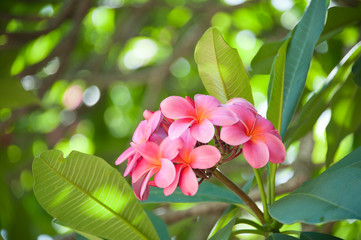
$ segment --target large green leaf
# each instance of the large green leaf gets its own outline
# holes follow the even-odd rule
[[[341,142],[348,134],[352,133],[358,129],[361,124],[361,89],[356,85],[352,79],[352,74],[348,79],[335,95],[331,102],[330,106],[331,110],[331,118],[329,123],[326,128],[327,138],[327,148],[328,150],[326,156],[326,166],[330,166],[334,160],[334,156]]]
[[[156,230],[160,239],[163,240],[170,240],[170,238],[167,226],[163,220],[159,217],[151,212],[147,211],[146,212],[149,218],[152,222],[152,223]]]
[[[352,68],[353,79],[357,85],[361,88],[361,57],[359,57],[355,62]]]
[[[294,141],[300,138],[306,134],[311,131],[315,123],[321,114],[327,107],[333,97],[337,91],[343,84],[349,75],[351,67],[355,60],[361,56],[361,42],[359,42],[349,51],[335,68],[331,71],[327,78],[326,83],[322,89],[311,97],[306,104],[301,110],[298,115],[298,116],[292,125],[288,130],[284,138],[286,145],[288,145]]]
[[[297,239],[297,238],[283,234],[277,233],[273,233],[269,238],[268,236],[268,240],[293,240]]]
[[[325,26],[317,43],[318,44],[322,42],[331,38],[344,29],[348,26],[356,23],[361,20],[360,9],[358,8],[337,7],[333,7],[328,10],[327,19]],[[252,70],[252,74],[269,74],[271,70],[272,64],[277,53],[282,44],[286,41],[287,38],[274,42],[270,42],[263,44],[253,59],[251,63]]]
[[[269,93],[268,100],[269,98],[269,103],[267,111],[267,118],[272,122],[276,129],[280,130],[281,128],[282,119],[283,99],[283,95],[285,79],[285,69],[286,57],[287,49],[290,38],[284,43],[279,50],[277,55],[275,59],[274,66],[270,76]]]
[[[284,135],[294,114],[304,87],[311,60],[314,48],[323,29],[327,9],[328,1],[324,0],[312,0],[305,12],[301,20],[297,26],[290,41],[287,52],[284,78],[286,79],[284,86],[282,119],[281,134],[282,138]]]
[[[249,101],[253,104],[253,99],[248,74],[236,49],[231,48],[224,40],[220,32],[214,28],[209,28],[204,34],[197,44],[195,51],[195,60],[198,66],[199,74],[207,91],[223,103],[232,98],[237,97],[242,97]]]
[[[300,240],[342,240],[339,238],[331,235],[315,232],[302,232],[300,236]]]
[[[224,227],[233,219],[235,218],[238,213],[240,209],[240,208],[234,205],[229,205],[229,206],[218,220],[214,227],[212,229],[210,233],[208,238],[209,238],[213,236]],[[234,226],[234,223],[233,224]]]
[[[218,186],[209,182],[203,182],[199,187],[197,194],[194,196],[187,196],[183,194],[179,188],[176,189],[174,193],[168,196],[164,196],[163,189],[152,187],[150,189],[149,198],[142,203],[168,202],[178,203],[203,202],[222,202],[234,204],[243,204],[243,202],[237,195],[230,191],[224,188]]]
[[[330,221],[336,221],[346,219],[361,219],[361,194],[361,147],[351,153],[317,177],[306,182],[300,187],[293,192],[277,201],[270,207],[270,213],[273,218],[285,224],[291,224],[295,222],[303,222],[311,224],[323,223]]]
[[[65,159],[61,151],[55,150],[44,151],[40,156],[35,158],[33,163],[34,187],[34,193],[39,202],[46,211],[51,215],[74,230],[87,233],[101,238],[110,239],[159,239],[155,230],[149,219],[134,195],[132,190],[126,181],[117,170],[106,163],[103,159],[90,155],[74,151]]]

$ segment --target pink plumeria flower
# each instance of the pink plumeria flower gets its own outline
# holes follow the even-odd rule
[[[184,145],[182,139],[172,140],[166,137],[159,146],[153,142],[147,142],[140,144],[131,143],[131,145],[135,150],[138,153],[143,157],[138,160],[136,165],[133,170],[132,175],[133,190],[137,198],[141,200],[145,200],[149,193],[149,187],[148,183],[151,177],[154,175],[154,185],[160,188],[165,188],[169,186],[174,180],[176,173],[174,165],[172,161],[178,154],[180,149]]]
[[[252,109],[244,108],[242,109],[233,107],[240,121],[232,126],[226,126],[222,128],[220,136],[224,142],[230,145],[239,145],[243,144],[243,154],[248,163],[254,168],[260,168],[266,165],[268,161],[275,163],[281,163],[285,161],[286,151],[279,134],[270,121],[255,113]]]
[[[153,137],[154,133],[159,126],[163,118],[162,114],[159,110],[153,113],[146,110],[144,115],[148,117],[146,120],[141,121],[134,133],[132,138],[133,144],[142,144],[153,138],[154,141],[160,141],[158,135]],[[128,164],[126,169],[123,176],[127,176],[133,169],[137,161],[140,157],[140,155],[136,153],[135,149],[131,146],[120,155],[114,164],[118,165],[128,159]]]
[[[200,142],[207,143],[214,137],[214,129],[213,125],[224,126],[232,125],[238,121],[234,113],[225,108],[220,106],[220,102],[214,97],[206,95],[196,94],[193,102],[190,98],[184,98],[177,96],[172,96],[167,98],[161,102],[161,110],[164,116],[171,119],[177,119],[171,125],[168,132],[171,139],[175,139],[179,137],[190,127],[190,132],[193,137]]]
[[[197,178],[195,174],[192,169],[207,169],[215,166],[220,159],[221,155],[219,151],[215,146],[205,145],[194,148],[196,144],[197,140],[191,136],[190,132],[188,129],[182,136],[183,142],[184,144],[177,157],[172,162],[177,163],[175,166],[176,174],[175,178],[171,185],[164,189],[164,194],[167,196],[173,193],[178,185],[183,193],[188,196],[192,196],[196,194],[198,190],[198,183]]]

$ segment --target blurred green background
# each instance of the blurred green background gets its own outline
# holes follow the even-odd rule
[[[269,76],[263,65],[251,68],[251,61],[264,43],[280,40],[296,25],[307,5],[305,0],[244,1],[240,0],[87,0],[78,1],[74,0],[6,0],[0,2],[0,228],[3,239],[69,239],[80,238],[51,222],[52,218],[39,205],[32,191],[33,181],[31,167],[33,158],[46,149],[59,149],[67,156],[72,149],[102,157],[113,165],[118,155],[128,147],[133,131],[141,119],[144,109],[157,110],[161,100],[170,95],[191,96],[198,93],[206,93],[198,74],[193,56],[195,45],[206,29],[211,26],[217,27],[231,46],[237,49],[245,65],[249,70],[256,107],[264,116],[268,105],[266,99]],[[304,92],[303,104],[313,92],[322,88],[328,74],[344,55],[360,38],[360,24],[351,22],[329,39],[319,44],[316,49]],[[204,239],[222,212],[221,208],[168,223],[170,234],[178,239]],[[325,129],[331,114],[328,109],[321,117],[315,127],[312,135],[314,146],[310,155],[314,167],[326,160],[326,146]],[[361,226],[359,222],[344,221],[332,226],[330,231],[340,237],[358,239]],[[248,178],[251,170],[244,162],[238,161],[230,167],[224,166],[230,177],[240,184]],[[297,157],[300,141],[289,147],[287,163],[279,181],[284,182],[293,175],[292,163]],[[352,134],[344,137],[334,159],[339,159],[352,150],[354,141],[361,141]],[[160,215],[168,211],[184,210],[194,206],[194,204],[146,205]],[[359,1],[337,1],[330,4],[355,7]],[[121,172],[125,166],[118,166]]]

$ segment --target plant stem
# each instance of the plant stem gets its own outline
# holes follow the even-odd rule
[[[247,219],[237,219],[236,222],[236,224],[246,224],[251,226],[261,231],[265,231],[264,232],[268,230],[264,227],[251,220]]]
[[[270,163],[270,180],[271,180],[269,184],[270,186],[270,193],[269,191],[270,198],[269,205],[272,205],[275,200],[275,181],[276,173],[278,165],[276,164]]]
[[[214,169],[216,170],[212,174],[220,181],[224,184],[235,193],[243,200],[245,204],[249,206],[250,208],[256,215],[262,224],[266,223],[265,222],[265,220],[261,211],[255,203],[246,193],[227,177],[218,169]]]
[[[256,179],[260,193],[261,198],[263,206],[264,215],[264,219],[267,224],[269,221],[268,208],[266,196],[264,189],[264,188],[262,180],[259,169],[254,169],[254,171]]]

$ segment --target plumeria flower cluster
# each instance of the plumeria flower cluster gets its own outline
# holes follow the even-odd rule
[[[286,151],[279,134],[270,121],[259,115],[251,103],[241,98],[234,98],[222,105],[216,98],[206,95],[197,94],[194,98],[174,96],[169,97],[163,100],[160,105],[160,110],[153,112],[146,110],[143,114],[145,120],[141,121],[134,133],[130,147],[119,156],[115,163],[120,164],[128,160],[124,176],[130,175],[132,179],[133,190],[137,198],[141,200],[147,200],[149,193],[149,186],[161,188],[166,196],[172,194],[178,186],[185,195],[193,196],[197,193],[199,183],[197,177],[204,179],[209,177],[209,173],[217,166],[233,159],[242,153],[249,164],[254,168],[264,167],[268,162],[281,163],[285,160]]]

